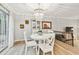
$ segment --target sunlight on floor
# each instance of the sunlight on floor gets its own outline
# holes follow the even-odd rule
[[[74,46],[77,48],[79,48],[79,40],[74,40]]]

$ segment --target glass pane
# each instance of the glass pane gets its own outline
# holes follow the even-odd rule
[[[0,51],[1,51],[7,47],[8,45],[8,31],[9,33],[8,29],[9,31],[8,27],[9,29],[8,24],[8,15],[4,12],[0,10]]]

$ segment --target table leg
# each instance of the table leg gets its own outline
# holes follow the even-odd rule
[[[44,38],[43,42],[44,40],[44,44],[46,44],[46,40]]]
[[[39,41],[37,41],[37,51],[36,52],[38,56],[39,54]]]
[[[39,56],[40,49],[38,46],[38,54]]]

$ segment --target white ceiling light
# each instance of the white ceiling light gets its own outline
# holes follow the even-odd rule
[[[41,5],[42,4],[38,3],[38,8],[34,9],[34,15],[36,19],[42,19],[44,16],[44,11],[41,7]]]

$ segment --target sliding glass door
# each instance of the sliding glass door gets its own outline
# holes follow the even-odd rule
[[[8,47],[9,34],[9,22],[8,24],[9,20],[8,22],[9,19],[8,14],[2,10],[0,8],[0,52],[6,48]]]

